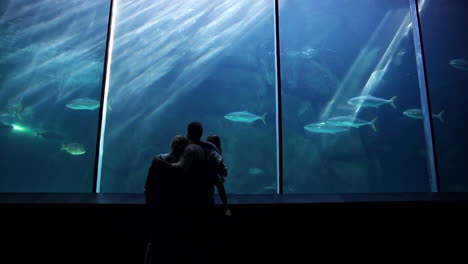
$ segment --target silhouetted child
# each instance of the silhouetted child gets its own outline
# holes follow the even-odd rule
[[[223,160],[218,161],[218,162],[222,168],[220,168],[216,174],[215,185],[217,187],[220,198],[223,204],[223,209],[224,213],[226,216],[230,216],[231,214],[228,204],[226,192],[224,187],[224,183],[226,179],[227,175],[227,169],[225,165]],[[221,143],[220,140],[219,136],[218,136],[214,134],[211,134],[207,136],[206,141],[211,143],[215,145],[218,149],[219,150],[219,154],[222,155]]]

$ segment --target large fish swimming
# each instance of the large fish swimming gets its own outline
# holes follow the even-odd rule
[[[238,112],[234,112],[226,114],[224,117],[225,118],[231,121],[236,122],[242,122],[251,123],[255,121],[260,119],[266,126],[266,123],[265,118],[267,113],[265,113],[261,116],[256,115],[251,113],[247,111],[242,111]]]
[[[341,126],[336,126],[329,124],[325,122],[321,122],[319,123],[312,123],[305,126],[304,127],[305,130],[311,132],[315,133],[334,134],[341,132],[349,131],[349,127]]]
[[[86,151],[84,147],[81,144],[77,143],[68,143],[66,144],[62,144],[62,146],[60,150],[64,150],[68,153],[72,155],[81,155],[86,153]]]
[[[366,121],[355,117],[350,115],[346,116],[339,116],[331,118],[327,120],[327,123],[334,126],[347,127],[353,127],[357,128],[365,125],[369,125],[374,129],[372,130],[377,131],[375,124],[377,117],[370,121]]]
[[[66,107],[76,110],[94,110],[100,107],[100,102],[96,100],[85,97],[83,98],[78,98],[73,100],[66,104]]]
[[[467,61],[464,59],[454,59],[449,62],[449,64],[454,68],[463,70],[468,71],[468,61]]]
[[[394,101],[397,97],[398,96],[393,96],[393,97],[387,100],[387,99],[380,98],[369,95],[365,95],[363,96],[359,96],[352,98],[347,101],[348,104],[358,107],[379,107],[380,105],[387,104],[387,103],[391,105],[395,108],[396,108]]]
[[[403,112],[404,115],[414,119],[423,119],[422,109],[409,109],[404,111]],[[436,114],[432,114],[432,117],[440,120],[440,122],[444,123],[442,116],[445,111],[443,110]]]

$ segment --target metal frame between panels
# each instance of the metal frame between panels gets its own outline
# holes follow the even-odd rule
[[[277,160],[277,194],[284,194],[284,190],[283,161],[282,126],[282,98],[281,79],[280,46],[279,14],[279,0],[275,0],[274,7],[274,17],[275,39],[275,63],[276,85],[276,124],[277,132],[276,130]]]
[[[434,127],[432,118],[432,113],[430,95],[427,78],[427,74],[423,41],[422,32],[420,24],[420,20],[418,0],[409,0],[411,21],[412,21],[413,36],[414,42],[416,59],[418,74],[420,93],[422,113],[423,113],[423,119],[426,145],[428,156],[428,164],[430,175],[429,181],[430,183],[431,192],[439,192],[440,188],[438,163],[435,138],[434,137]]]
[[[115,9],[114,0],[110,0],[110,5],[108,23],[107,37],[105,58],[103,68],[103,73],[101,93],[99,113],[99,117],[97,135],[96,153],[95,158],[92,193],[100,193],[101,175],[102,165],[103,147],[105,128],[106,117],[107,111],[107,104],[109,85],[110,68],[112,56],[114,23],[115,19],[114,14]]]

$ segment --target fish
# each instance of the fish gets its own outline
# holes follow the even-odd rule
[[[285,52],[285,55],[289,57],[297,57],[308,58],[312,58],[317,54],[317,50],[313,48],[308,47],[304,47],[303,49],[299,51],[295,51],[289,50]]]
[[[44,132],[40,132],[36,130],[36,136],[41,137],[45,139],[53,140],[57,140],[61,141],[65,138],[63,136],[55,132],[48,131]]]
[[[467,61],[464,59],[454,59],[449,62],[449,64],[454,68],[463,70],[468,71],[468,61]]]
[[[369,125],[374,129],[372,130],[377,131],[375,124],[377,117],[376,117],[370,121],[366,121],[355,117],[350,115],[346,116],[339,116],[328,119],[326,122],[327,123],[334,126],[347,127],[355,127],[357,128],[365,125]]]
[[[403,111],[403,113],[404,115],[414,119],[422,119],[423,117],[422,110],[420,109],[410,109]],[[444,124],[444,120],[442,116],[444,114],[445,110],[441,110],[438,114],[432,114],[432,117],[435,118],[439,119],[440,122]]]
[[[6,115],[0,115],[0,123],[1,123],[8,126],[9,125],[11,125],[15,123],[16,119],[17,118],[13,115],[9,115],[5,114]]]
[[[263,189],[268,190],[277,190],[277,188],[276,184],[270,184],[272,185],[264,186]]]
[[[241,111],[237,112],[233,112],[227,114],[223,117],[231,121],[238,122],[242,122],[251,123],[257,120],[261,119],[264,124],[267,125],[265,119],[267,113],[265,113],[261,116],[256,115],[251,113],[247,111]]]
[[[263,170],[258,168],[249,168],[248,171],[249,174],[253,175],[257,175],[263,173]]]
[[[14,114],[9,113],[5,112],[1,112],[0,115],[0,117],[7,117],[14,116]]]
[[[387,104],[387,103],[394,107],[395,109],[397,108],[394,103],[394,102],[397,97],[398,96],[394,96],[387,100],[387,99],[380,98],[369,95],[365,95],[363,96],[359,96],[352,98],[347,101],[348,104],[358,107],[379,107],[380,105]]]
[[[63,150],[72,155],[81,155],[86,153],[86,151],[84,147],[81,144],[77,143],[66,143],[68,144],[62,143],[62,145],[60,151]]]
[[[325,122],[321,122],[319,123],[314,123],[308,124],[303,128],[307,131],[315,133],[334,134],[341,132],[349,131],[349,127],[340,126],[336,126],[328,124]]]
[[[94,110],[100,107],[100,102],[96,100],[85,97],[83,98],[78,98],[73,100],[66,104],[66,107],[76,110]]]

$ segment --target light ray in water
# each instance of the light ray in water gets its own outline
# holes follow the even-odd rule
[[[352,97],[359,96],[365,96],[371,94],[378,86],[377,84],[381,81],[387,70],[392,58],[398,50],[398,47],[411,28],[411,23],[409,13],[409,9],[404,11],[389,12],[385,15],[371,37],[367,46],[363,48],[361,52],[353,64],[335,93],[332,99],[325,107],[321,114],[320,120],[326,120],[337,112],[336,110],[345,111],[342,109],[337,109],[336,104],[339,104],[341,98],[347,100]],[[379,50],[370,48],[374,40],[382,34],[382,28],[392,19],[397,19],[401,17],[401,23],[399,27],[385,51],[376,64],[374,62]],[[369,70],[369,66],[375,68],[367,80],[363,88],[359,88],[359,83],[358,78],[360,78],[364,72]],[[354,109],[349,109],[348,114],[356,117],[362,108],[358,106]],[[425,0],[420,5],[420,11],[422,10]],[[351,93],[348,98],[344,98],[346,93]]]
[[[108,2],[103,0],[91,1],[71,0],[66,2],[69,8],[65,9],[51,0],[31,1],[14,1],[8,4],[0,20],[10,25],[10,29],[14,34],[14,38],[5,40],[0,39],[0,44],[9,51],[0,57],[0,63],[8,65],[12,63],[21,67],[21,71],[7,71],[3,77],[5,82],[0,92],[0,98],[30,98],[28,106],[35,111],[43,107],[53,105],[60,100],[77,92],[83,93],[83,85],[91,85],[100,86],[100,78],[102,71],[102,59],[100,51],[105,45],[106,16],[95,15],[106,10]],[[58,34],[52,35],[48,32],[56,30]],[[53,89],[48,88],[53,85]],[[48,92],[44,93],[45,88]]]
[[[131,97],[138,101],[148,101],[148,94],[158,95],[145,104],[127,105],[125,114],[128,118],[119,117],[120,129],[109,131],[108,140],[119,134],[137,121],[143,124],[152,123],[171,106],[207,78],[224,52],[251,35],[252,32],[270,18],[268,14],[274,8],[270,1],[198,1],[160,1],[159,5],[147,7],[138,6],[135,2],[122,1],[118,12],[116,30],[111,82],[109,93],[114,101],[115,108],[127,98]],[[144,39],[140,39],[142,32],[146,32]],[[131,19],[135,12],[141,14]],[[108,117],[112,119],[117,111]],[[141,7],[146,10],[140,12]]]

